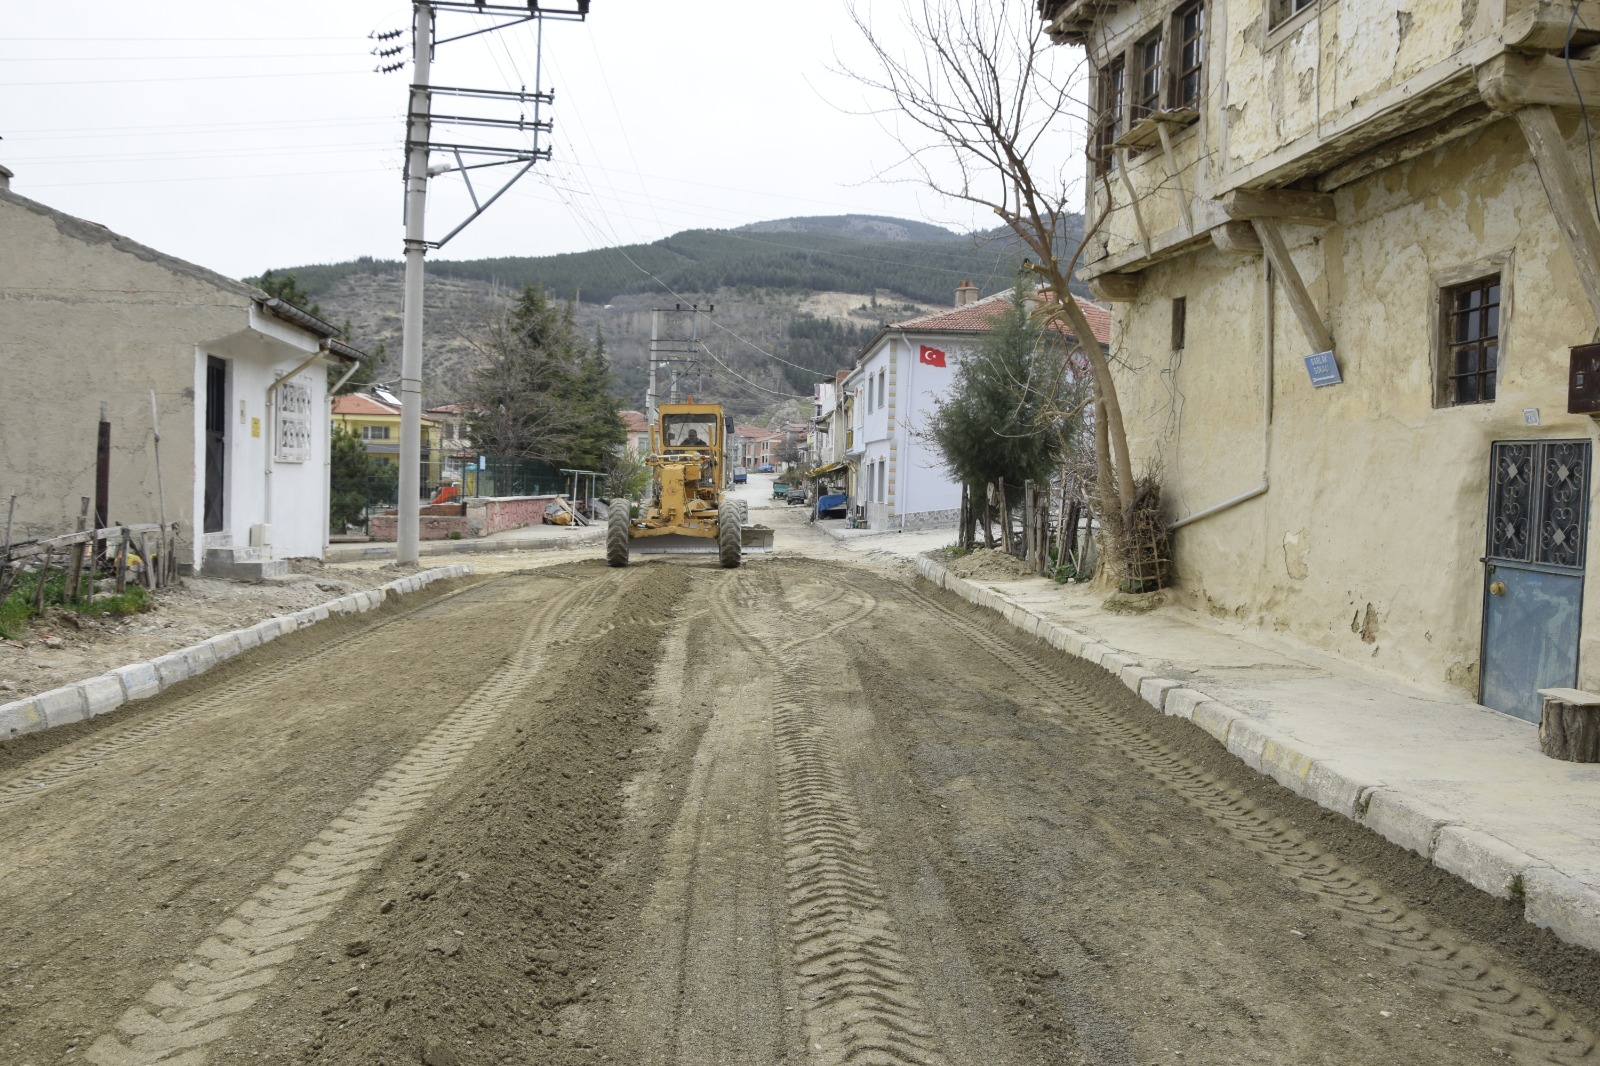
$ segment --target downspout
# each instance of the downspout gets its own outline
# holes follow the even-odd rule
[[[323,489],[322,493],[323,511],[322,529],[323,535],[324,559],[331,544],[330,537],[331,511],[331,439],[330,446],[326,451],[323,466]],[[339,389],[343,387],[359,368],[361,364],[353,361],[346,373],[329,388],[325,395],[325,424],[332,425],[333,403]]]
[[[275,450],[275,421],[272,416],[275,393],[280,385],[296,376],[329,353],[327,347],[320,347],[315,353],[288,373],[278,378],[265,390],[264,415],[266,426],[263,466],[264,474],[263,524],[271,537],[272,513],[272,486],[273,458]]]
[[[1167,529],[1169,533],[1212,516],[1267,493],[1269,489],[1270,450],[1274,392],[1274,333],[1275,327],[1273,282],[1272,269],[1267,257],[1263,254],[1264,324],[1262,346],[1264,354],[1263,379],[1263,458],[1261,480],[1256,487],[1217,504],[1194,513],[1168,525]]]

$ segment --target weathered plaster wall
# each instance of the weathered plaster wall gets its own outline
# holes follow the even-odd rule
[[[1274,372],[1268,494],[1177,532],[1174,554],[1183,593],[1195,607],[1272,629],[1429,686],[1474,694],[1479,650],[1489,446],[1496,439],[1596,437],[1594,421],[1565,413],[1568,346],[1589,341],[1595,329],[1515,122],[1505,120],[1461,141],[1347,187],[1337,195],[1339,224],[1324,231],[1288,226],[1292,254],[1335,338],[1345,384],[1313,390],[1302,366],[1309,348],[1280,290],[1268,346],[1260,259],[1227,260],[1211,252],[1151,268],[1142,300],[1118,309],[1118,336],[1135,370],[1122,375],[1134,454],[1164,460],[1173,518],[1194,512],[1254,486],[1262,452],[1262,367],[1270,349]],[[1436,275],[1509,251],[1511,262],[1497,401],[1490,404],[1435,409],[1432,386]],[[1170,360],[1170,296],[1188,296],[1188,343],[1180,361]],[[1583,641],[1581,685],[1600,685],[1600,647],[1593,636]],[[1600,633],[1600,597],[1587,599],[1584,632]],[[1523,409],[1538,408],[1541,426],[1524,426]]]
[[[155,389],[161,416],[161,449],[168,520],[182,522],[185,537],[193,536],[195,346],[238,328],[251,302],[242,287],[237,295],[219,288],[207,273],[174,268],[137,245],[96,226],[44,212],[20,196],[0,195],[0,365],[5,372],[0,394],[0,467],[5,473],[4,493],[18,495],[15,537],[47,535],[74,529],[81,496],[93,497],[99,402],[107,401],[112,427],[110,517],[115,521],[154,522],[158,516],[155,466],[151,443],[150,389]]]

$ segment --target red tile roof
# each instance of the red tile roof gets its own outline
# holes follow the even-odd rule
[[[336,396],[333,403],[334,414],[353,415],[392,416],[400,415],[400,410],[365,394],[353,393]]]
[[[917,332],[981,333],[989,331],[993,319],[1009,307],[1010,292],[1001,292],[964,306],[889,324],[889,328]],[[1107,309],[1090,301],[1073,297],[1087,318],[1096,340],[1103,344],[1109,343],[1111,316]],[[1057,326],[1065,333],[1070,334],[1063,324]]]
[[[635,410],[623,410],[618,412],[627,433],[643,433],[648,431],[649,427],[648,421],[642,412]]]
[[[350,393],[335,397],[333,403],[333,411],[335,415],[400,417],[401,408],[386,403],[366,394]],[[422,422],[437,422],[435,419],[423,414]]]

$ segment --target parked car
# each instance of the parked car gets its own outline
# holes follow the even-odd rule
[[[773,473],[774,467],[770,464],[764,464],[757,467],[757,473]]]
[[[807,491],[802,487],[796,486],[789,489],[786,495],[786,503],[789,505],[805,505],[807,502]]]
[[[743,484],[747,483],[748,478],[746,469],[742,467],[734,467],[732,479],[735,484]]]

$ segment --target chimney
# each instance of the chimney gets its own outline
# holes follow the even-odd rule
[[[10,179],[14,176],[13,172],[8,169],[4,165],[0,165],[0,190],[9,191],[10,187]]]
[[[957,288],[955,298],[955,307],[960,308],[976,302],[978,295],[978,287],[969,280],[962,280]]]

